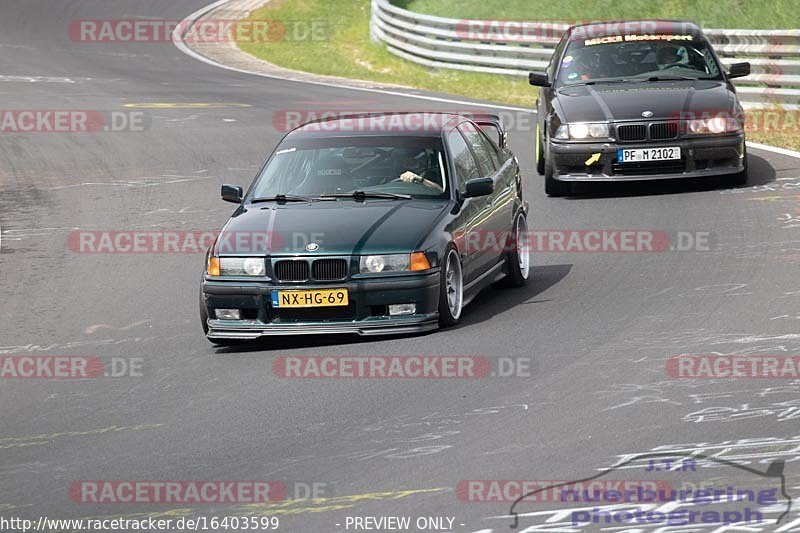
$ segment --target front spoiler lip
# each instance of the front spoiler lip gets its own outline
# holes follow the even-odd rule
[[[411,318],[385,319],[370,321],[359,321],[335,323],[303,322],[275,324],[266,324],[254,321],[224,321],[213,319],[207,321],[209,329],[207,337],[211,339],[253,340],[263,336],[288,335],[343,334],[357,334],[362,336],[400,334],[424,332],[439,329],[437,314]]]
[[[735,174],[742,171],[744,167],[737,169],[718,169],[680,173],[649,174],[643,175],[618,175],[613,176],[603,175],[599,176],[585,175],[557,175],[552,178],[558,181],[571,182],[606,182],[604,183],[631,181],[676,180],[718,176],[730,174]]]

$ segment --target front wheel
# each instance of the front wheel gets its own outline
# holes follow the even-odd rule
[[[444,327],[455,325],[459,320],[461,315],[463,303],[463,273],[459,255],[456,249],[453,245],[449,245],[446,251],[441,265],[440,276],[439,319],[440,325]]]

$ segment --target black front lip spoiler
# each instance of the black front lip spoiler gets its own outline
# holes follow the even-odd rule
[[[281,324],[265,324],[258,322],[246,323],[242,321],[224,321],[212,319],[208,320],[209,331],[207,335],[208,339],[223,339],[252,340],[263,336],[282,335],[348,334],[357,334],[363,336],[417,333],[430,331],[439,328],[437,315],[427,315],[422,317],[416,317],[405,319],[385,319],[344,323],[303,323]]]

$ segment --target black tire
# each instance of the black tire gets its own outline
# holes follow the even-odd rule
[[[530,276],[530,250],[526,249],[522,252],[529,254],[524,268],[520,261],[519,239],[515,238],[518,232],[528,232],[527,220],[524,211],[520,210],[516,216],[512,227],[514,232],[511,237],[515,242],[509,243],[510,247],[505,259],[508,274],[504,280],[506,286],[518,288],[525,285]]]
[[[555,197],[559,197],[568,196],[571,192],[571,184],[563,182],[554,179],[554,172],[555,174],[554,166],[551,159],[547,158],[545,161],[545,169],[544,173],[545,179],[545,191],[548,196]]]
[[[536,138],[534,142],[536,143],[536,169],[539,175],[545,175],[545,167],[544,146],[542,142],[541,135],[541,130],[537,121],[536,132]]]
[[[458,252],[451,243],[446,249],[442,259],[440,271],[439,298],[438,310],[439,314],[439,323],[441,327],[447,327],[455,325],[459,322],[463,308],[463,272],[460,259]],[[450,260],[457,262],[458,268],[458,275],[460,278],[460,293],[459,298],[458,311],[456,315],[451,311],[451,307],[448,302],[449,291],[448,293],[447,273]]]
[[[235,346],[247,341],[243,341],[231,339],[212,339],[207,337],[208,332],[209,330],[207,322],[208,318],[208,312],[202,297],[202,293],[201,291],[199,304],[201,324],[202,328],[207,340],[211,343],[217,346]]]
[[[745,147],[743,169],[741,172],[734,174],[722,176],[720,180],[721,184],[726,187],[736,187],[746,185],[748,180],[748,167],[747,152]]]

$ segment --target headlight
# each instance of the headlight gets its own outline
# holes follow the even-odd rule
[[[264,257],[221,257],[219,258],[213,258],[209,262],[210,266],[207,272],[211,275],[232,276],[264,276],[266,273]],[[216,263],[216,271],[219,273],[214,273],[211,267],[212,262]]]
[[[574,124],[569,126],[569,132],[571,137],[575,139],[586,139],[589,135],[589,128],[587,124]]]
[[[697,119],[689,120],[687,124],[688,132],[692,134],[712,134],[733,133],[742,131],[742,125],[740,120],[733,117],[718,116],[708,119]]]
[[[360,257],[360,273],[367,273],[396,272],[411,271],[418,271],[430,269],[431,267],[426,255],[422,252],[415,252],[411,254],[369,255]]]
[[[716,117],[708,120],[708,128],[711,133],[717,134],[722,133],[726,131],[726,119],[721,117]]]
[[[561,140],[571,139],[576,140],[581,140],[603,138],[609,138],[610,134],[609,124],[605,123],[574,123],[559,126],[554,137]]]
[[[707,122],[704,120],[691,120],[688,124],[688,128],[691,133],[698,134],[703,133],[707,131]]]

